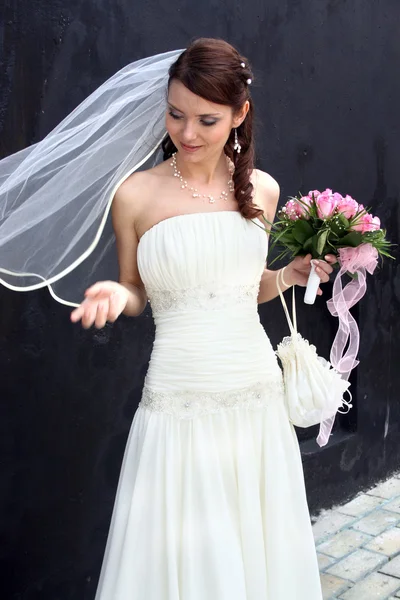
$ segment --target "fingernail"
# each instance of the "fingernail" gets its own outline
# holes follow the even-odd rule
[[[318,260],[314,260],[314,264],[317,265],[319,265],[320,264]]]

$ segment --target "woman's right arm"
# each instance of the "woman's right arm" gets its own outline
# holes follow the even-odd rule
[[[128,316],[139,316],[144,310],[148,300],[146,291],[138,270],[137,259],[138,239],[134,224],[139,202],[134,199],[142,196],[141,189],[143,182],[143,174],[139,172],[132,175],[117,189],[112,205],[112,218],[113,228],[115,233],[119,267],[119,283],[130,292],[128,298],[126,306],[122,312]]]
[[[104,327],[107,321],[114,322],[121,313],[130,316],[139,316],[145,309],[147,302],[147,294],[139,273],[137,263],[137,256],[138,240],[134,224],[140,202],[135,202],[135,197],[144,198],[143,181],[143,173],[134,173],[118,188],[113,200],[111,210],[113,228],[115,233],[119,267],[119,281],[99,281],[88,288],[85,293],[85,300],[71,314],[71,322],[82,320],[82,327],[87,328],[94,324],[98,328]]]

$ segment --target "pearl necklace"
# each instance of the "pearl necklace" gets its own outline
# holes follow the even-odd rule
[[[179,178],[181,182],[181,187],[182,191],[186,189],[192,192],[192,197],[201,197],[208,198],[210,203],[215,203],[216,199],[211,195],[203,194],[199,193],[198,189],[190,186],[188,186],[188,181],[184,180],[180,172],[177,168],[176,159],[176,151],[172,156],[172,161],[170,164],[174,170],[174,176]],[[232,178],[233,172],[232,168],[230,166],[230,158],[226,156],[231,177],[228,182],[228,186],[229,192],[234,192],[234,186]],[[228,200],[228,192],[224,190],[221,193],[218,199],[221,200]]]

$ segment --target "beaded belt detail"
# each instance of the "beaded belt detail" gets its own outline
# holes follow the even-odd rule
[[[186,288],[174,290],[168,289],[162,290],[158,290],[147,287],[146,289],[153,313],[159,313],[170,310],[179,310],[187,308],[192,309],[200,309],[213,310],[245,303],[252,304],[256,303],[259,290],[260,282],[256,283],[236,286],[221,285],[217,283],[199,287]]]
[[[252,409],[258,409],[270,405],[272,401],[281,400],[283,393],[283,379],[272,376],[269,380],[258,382],[249,387],[234,390],[215,392],[186,390],[159,392],[145,385],[143,388],[142,397],[139,405],[155,412],[169,414],[181,419],[188,419],[207,414],[216,414],[231,409],[245,407]]]

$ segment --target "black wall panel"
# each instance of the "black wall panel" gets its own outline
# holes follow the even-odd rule
[[[219,36],[234,44],[253,64],[255,75],[252,91],[257,110],[257,166],[273,175],[281,185],[281,203],[291,194],[329,187],[352,196],[372,208],[386,226],[390,240],[399,243],[399,119],[400,5],[394,0],[355,1],[333,0],[270,0],[181,2],[130,2],[126,0],[3,0],[0,5],[0,152],[2,157],[39,140],[105,79],[122,66],[141,57],[186,46],[194,36]],[[125,443],[140,394],[154,337],[154,327],[149,306],[140,318],[122,318],[101,330],[84,330],[69,321],[70,308],[57,304],[45,290],[21,294],[0,287],[0,436],[1,490],[0,561],[1,598],[13,600],[91,600],[94,596]],[[397,263],[387,260],[368,281],[368,292],[354,311],[361,331],[360,364],[351,375],[355,406],[350,415],[338,419],[329,445],[321,450],[315,443],[315,430],[299,431],[311,512],[344,500],[398,469],[400,454],[399,434],[400,282]],[[302,290],[297,289],[300,331],[327,357],[338,324],[328,313],[325,302],[330,296],[331,284],[324,285],[324,296],[312,307],[301,305]],[[274,346],[288,331],[279,298],[260,307],[261,318]]]

